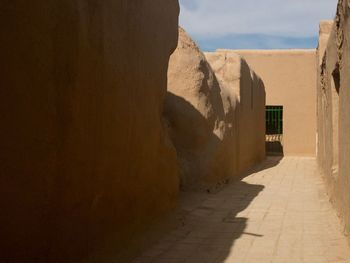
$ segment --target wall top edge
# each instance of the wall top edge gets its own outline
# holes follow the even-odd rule
[[[217,49],[216,52],[232,52],[242,54],[277,54],[275,53],[284,54],[307,54],[311,53],[312,54],[316,52],[316,48],[314,49],[273,49],[269,50],[259,49],[252,49],[247,50],[243,49],[242,50],[230,49]]]

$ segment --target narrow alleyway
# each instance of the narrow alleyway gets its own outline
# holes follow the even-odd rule
[[[188,194],[184,197],[181,205],[183,216],[183,224],[167,235],[157,244],[143,254],[135,263],[157,262],[168,263],[179,262],[200,263],[229,262],[248,263],[252,262],[259,263],[274,262],[278,263],[317,262],[350,262],[350,249],[345,238],[342,234],[339,221],[328,199],[322,179],[316,172],[316,159],[287,157],[283,159],[271,158],[264,162],[241,181],[231,184],[218,193],[214,194]]]

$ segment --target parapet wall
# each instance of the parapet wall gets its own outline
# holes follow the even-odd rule
[[[266,104],[274,106],[283,106],[283,149],[284,155],[291,156],[315,156],[316,152],[316,87],[316,50],[217,50],[226,54],[230,52],[239,54],[245,59],[250,67],[260,76],[264,83],[266,91]]]
[[[170,55],[177,45],[179,5],[177,0],[132,1],[128,0],[79,0],[25,1],[13,0],[0,3],[0,65],[2,71],[0,81],[0,208],[0,239],[1,262],[128,262],[121,259],[119,252],[128,252],[128,246],[149,223],[175,206],[177,197],[178,181],[176,154],[163,129],[162,119],[163,103],[166,93],[167,67]]]
[[[326,180],[331,200],[334,204],[344,224],[344,233],[350,235],[350,161],[350,114],[350,73],[350,9],[348,1],[339,0],[337,14],[331,30],[324,31],[321,23],[319,52],[321,64],[319,71],[318,98],[318,161],[320,169]],[[324,53],[321,51],[327,37],[329,37],[328,43]]]

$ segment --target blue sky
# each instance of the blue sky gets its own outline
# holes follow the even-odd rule
[[[200,46],[205,51],[210,51],[220,48],[242,49],[313,48],[317,46],[318,25],[320,20],[327,19],[333,19],[336,10],[337,0],[180,0],[181,9],[180,18],[180,24],[192,37]]]

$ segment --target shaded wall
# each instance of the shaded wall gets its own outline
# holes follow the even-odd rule
[[[231,52],[214,52],[205,54],[220,83],[221,89],[221,95],[224,103],[225,113],[233,119],[236,145],[236,154],[237,172],[240,173],[263,160],[265,156],[265,91],[264,84],[260,78],[248,65],[244,59],[240,56]],[[231,105],[236,105],[231,113]]]
[[[323,31],[321,26],[320,48],[323,45],[322,34],[329,34],[329,40],[323,57],[319,72],[320,72],[318,90],[318,160],[320,169],[325,177],[328,187],[330,197],[336,208],[344,224],[344,232],[349,235],[350,231],[350,165],[349,161],[350,157],[350,118],[349,114],[350,110],[350,92],[349,88],[350,82],[350,77],[349,73],[350,67],[350,8],[347,1],[340,0],[338,4],[337,14],[331,31]],[[321,48],[318,55],[322,56]]]
[[[244,58],[252,69],[260,76],[264,83],[266,91],[266,105],[282,105],[284,117],[283,121],[283,150],[285,155],[311,156],[315,156],[316,152],[316,68],[316,50],[219,50],[219,52],[227,53],[231,52],[239,54]]]
[[[179,6],[177,0],[103,1],[70,0],[34,1],[30,2],[15,0],[2,2],[0,6],[0,61],[2,74],[0,80],[0,171],[0,206],[2,210],[0,217],[0,246],[1,262],[104,262],[103,258],[109,254],[118,254],[122,248],[126,254],[128,245],[148,223],[174,206],[178,189],[178,178],[175,152],[165,135],[162,122],[163,101],[166,93],[166,78],[169,55],[176,48]],[[114,255],[112,260],[120,260],[119,256]]]

